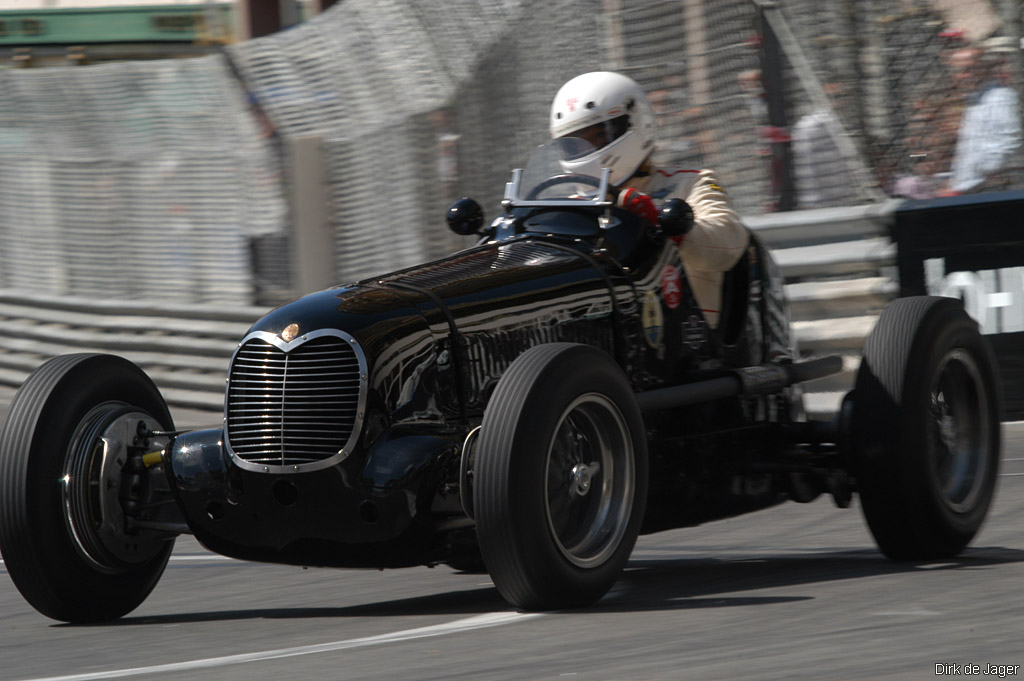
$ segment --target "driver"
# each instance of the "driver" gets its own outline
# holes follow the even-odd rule
[[[718,323],[724,274],[736,264],[748,245],[749,235],[711,169],[656,168],[650,159],[655,147],[655,120],[653,110],[642,88],[630,78],[614,72],[591,72],[575,77],[562,86],[556,95],[551,108],[550,129],[552,138],[583,138],[597,150],[562,162],[565,171],[599,177],[603,168],[611,168],[610,183],[617,193],[616,204],[657,225],[657,207],[668,198],[682,198],[689,204],[694,214],[693,229],[684,237],[674,237],[691,287],[709,325],[715,329]]]

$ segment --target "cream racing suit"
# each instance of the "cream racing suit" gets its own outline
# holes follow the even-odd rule
[[[737,263],[748,245],[749,234],[712,171],[708,170],[687,170],[675,168],[652,169],[648,177],[634,177],[625,184],[650,196],[658,207],[670,198],[683,198],[695,213],[693,227],[680,244],[679,249],[688,281],[709,325],[713,328],[717,328],[721,306],[722,285],[725,273]]]

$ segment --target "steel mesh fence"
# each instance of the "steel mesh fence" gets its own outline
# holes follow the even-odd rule
[[[242,90],[219,56],[191,60],[124,63],[79,67],[0,71],[0,265],[0,287],[119,299],[147,298],[172,302],[249,302],[253,292],[250,237],[284,230],[285,216],[277,160],[249,112]]]
[[[783,0],[765,8],[753,0],[418,0],[342,0],[327,12],[289,31],[231,46],[223,57],[0,72],[0,286],[179,301],[272,302],[292,295],[287,188],[290,175],[281,158],[282,139],[312,134],[324,139],[338,281],[349,281],[442,255],[472,241],[452,235],[443,224],[444,209],[459,195],[474,195],[493,216],[511,168],[523,164],[534,146],[546,140],[550,100],[562,82],[582,72],[600,69],[625,71],[646,88],[657,113],[660,135],[656,158],[660,164],[715,168],[740,211],[751,216],[790,204],[805,208],[879,201],[892,194],[928,196],[950,191],[962,123],[980,96],[982,73],[957,67],[955,55],[979,47],[990,80],[997,60],[1012,65],[999,78],[1019,93],[1021,0]],[[1020,186],[1021,152],[1019,145],[972,192]],[[778,58],[767,58],[769,43],[777,46]]]
[[[254,95],[282,135],[316,134],[325,137],[339,280],[351,280],[440,256],[472,241],[452,235],[442,223],[446,207],[461,194],[472,194],[493,211],[512,167],[523,164],[531,148],[545,140],[550,99],[560,83],[577,73],[601,68],[600,2],[398,2],[348,1],[287,33],[234,46],[230,54]]]
[[[1019,1],[871,0],[820,3],[813,0],[785,0],[777,18],[789,26],[792,36],[783,41],[787,113],[791,121],[799,200],[801,175],[815,177],[822,191],[797,204],[806,207],[842,205],[888,195],[916,199],[1021,187],[1022,180],[1020,35],[1024,4]],[[956,168],[972,165],[971,137],[990,137],[994,146],[986,146],[985,174],[972,184],[956,178]],[[843,157],[836,142],[844,142],[862,172],[856,174],[850,164],[829,163],[828,158]],[[838,124],[839,134],[820,135],[820,121],[826,117]],[[1003,93],[1007,106],[997,113],[989,97],[992,92]],[[801,150],[818,149],[817,162],[801,160]],[[802,71],[792,60],[801,52],[811,67]],[[854,195],[838,190],[846,185],[861,190]]]

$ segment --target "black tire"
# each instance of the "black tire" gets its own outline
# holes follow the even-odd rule
[[[993,498],[1000,457],[1000,401],[993,354],[959,300],[935,297],[913,297],[895,300],[886,307],[866,342],[854,393],[852,421],[854,449],[854,471],[865,519],[881,551],[893,560],[927,560],[958,555],[980,529]]]
[[[607,354],[591,346],[557,343],[533,347],[514,361],[499,382],[485,410],[474,469],[474,504],[481,553],[499,593],[510,603],[526,610],[549,610],[585,606],[601,598],[618,578],[636,542],[645,506],[648,478],[645,430],[640,412],[625,375]]]
[[[81,354],[56,357],[35,370],[16,393],[0,432],[0,549],[10,576],[27,601],[46,617],[69,622],[91,622],[115,619],[135,609],[153,589],[163,571],[173,547],[173,540],[153,533],[126,534],[122,524],[111,523],[108,510],[116,500],[116,491],[103,498],[102,485],[88,483],[104,470],[104,480],[120,479],[119,463],[100,469],[104,458],[100,437],[134,428],[141,421],[165,430],[173,428],[172,418],[156,386],[138,367],[123,358],[107,355]],[[115,443],[108,451],[120,451]]]

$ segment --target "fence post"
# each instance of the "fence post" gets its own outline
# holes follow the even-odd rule
[[[1024,121],[1024,69],[1024,55],[1021,48],[1024,48],[1024,4],[1019,0],[1000,0],[998,4],[999,12],[1003,22],[1003,35],[1009,38],[1016,49],[1008,55],[1010,79],[1010,84],[1018,96],[1018,113]],[[1015,151],[1012,161],[1012,179],[1015,187],[1019,187],[1021,182],[1024,178],[1024,144]]]
[[[301,293],[324,289],[335,284],[335,267],[334,240],[329,218],[329,196],[326,163],[322,136],[286,137],[287,167],[291,169],[288,196],[292,219],[291,278],[292,284]]]
[[[762,80],[767,99],[769,125],[778,133],[771,136],[771,180],[778,211],[789,211],[795,209],[795,187],[792,169],[792,154],[786,108],[785,89],[782,71],[782,51],[777,37],[765,15],[766,10],[770,7],[774,8],[775,3],[761,0],[755,0],[757,8],[758,31],[761,38],[760,56]]]

